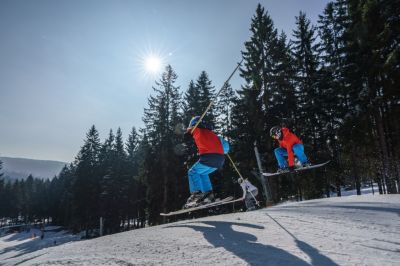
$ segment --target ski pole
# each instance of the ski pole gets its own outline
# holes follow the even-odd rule
[[[237,168],[235,164],[231,158],[229,154],[226,154],[226,155],[230,161],[233,166],[235,170],[238,174],[240,178],[240,180],[241,178],[243,182],[244,180],[244,178],[243,177]]]
[[[243,57],[242,59],[238,64],[234,70],[225,82],[214,98],[215,99],[219,96],[223,89],[227,86],[229,81],[237,70],[243,61]],[[191,131],[191,135],[200,123],[208,111],[211,107],[214,102],[212,99],[208,106],[199,119],[192,129]]]

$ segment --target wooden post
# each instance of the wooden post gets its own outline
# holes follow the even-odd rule
[[[267,206],[270,203],[272,203],[272,199],[269,184],[268,177],[262,175],[263,171],[260,157],[256,143],[256,140],[254,143],[254,149],[256,157],[257,163],[259,170],[259,179],[262,185],[266,202]]]
[[[104,222],[103,217],[100,217],[100,222],[99,235],[102,236],[103,236],[103,232]]]

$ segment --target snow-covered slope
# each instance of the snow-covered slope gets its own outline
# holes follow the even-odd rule
[[[31,252],[20,251],[11,257],[7,256],[8,251],[0,251],[0,263],[6,265],[147,265],[399,265],[400,259],[400,195],[364,195],[306,201],[299,203],[291,203],[251,212],[230,214],[172,223],[103,237],[91,240],[72,242]]]

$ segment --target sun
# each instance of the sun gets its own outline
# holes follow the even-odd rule
[[[162,61],[160,57],[158,56],[153,55],[149,55],[145,60],[145,68],[147,72],[152,73],[158,73],[161,69],[162,65]]]
[[[152,82],[157,79],[165,67],[169,64],[171,59],[173,58],[173,54],[175,51],[168,49],[161,49],[147,44],[143,46],[140,50],[134,51],[134,56],[131,57],[134,58],[133,66],[134,70],[138,75],[141,78],[147,82]]]

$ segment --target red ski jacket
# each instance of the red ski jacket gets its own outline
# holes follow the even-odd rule
[[[286,149],[288,154],[288,163],[289,167],[290,167],[294,166],[294,154],[292,148],[293,145],[298,144],[302,144],[302,141],[294,134],[289,131],[289,129],[284,127],[284,128],[280,129],[282,130],[283,137],[282,140],[278,140],[280,147]]]
[[[221,142],[218,137],[215,133],[208,129],[202,128],[197,127],[192,134],[200,155],[205,154],[219,154],[223,155],[224,153],[223,148]]]

